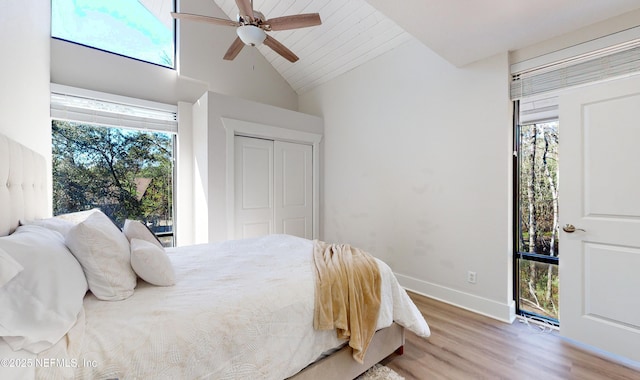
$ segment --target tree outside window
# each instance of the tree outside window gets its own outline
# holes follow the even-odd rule
[[[519,149],[519,222],[518,251],[524,255],[519,261],[519,309],[556,320],[558,319],[558,260],[559,254],[558,175],[558,120],[548,122],[525,125],[520,128]]]
[[[98,207],[121,227],[126,219],[140,220],[159,236],[164,245],[173,246],[173,156],[174,138],[172,134],[83,124],[56,120],[52,121],[53,210],[55,215]]]

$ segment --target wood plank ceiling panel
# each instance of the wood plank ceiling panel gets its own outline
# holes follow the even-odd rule
[[[323,25],[289,31],[268,32],[275,38],[299,56],[300,60],[294,63],[290,63],[264,45],[257,48],[260,52],[291,86],[297,93],[301,94],[346,72],[402,44],[412,38],[403,29],[363,0],[254,0],[254,8],[269,18],[306,13],[319,13]],[[235,20],[238,12],[235,0],[214,0],[228,17]]]

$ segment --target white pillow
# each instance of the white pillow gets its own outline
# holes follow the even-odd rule
[[[2,287],[24,269],[22,265],[21,265],[7,253],[2,249],[0,247],[0,288]]]
[[[93,208],[93,209],[57,215],[54,217],[56,218],[68,221],[75,225],[80,223],[87,219],[91,215],[95,213],[103,213],[99,208]]]
[[[86,220],[73,227],[69,232],[66,238],[66,244],[82,266],[91,291],[98,299],[114,301],[125,299],[133,294],[137,278],[131,266],[130,259],[130,249],[128,240],[110,218],[101,212],[94,212]]]
[[[130,243],[132,239],[138,239],[145,240],[151,243],[164,250],[164,248],[153,232],[145,225],[139,221],[126,219],[124,225],[123,232],[129,241]]]
[[[38,353],[50,347],[60,340],[74,324],[82,306],[84,296],[87,290],[87,283],[81,266],[64,244],[62,236],[58,233],[39,226],[20,226],[12,235],[0,238],[0,248],[21,265],[24,269],[0,289],[0,334],[13,350],[23,349],[34,353]]]
[[[35,225],[43,227],[59,232],[62,236],[66,236],[71,228],[76,224],[71,221],[55,217],[50,218],[32,220],[20,221],[20,225]]]
[[[93,209],[57,215],[56,217],[32,220],[20,220],[20,225],[36,225],[48,228],[61,233],[65,238],[72,227],[87,219],[90,215],[97,212],[102,212],[98,207]]]
[[[161,286],[170,286],[175,284],[175,274],[169,258],[164,250],[160,248],[148,241],[135,238],[131,240],[131,264],[135,272],[144,280],[151,284]]]

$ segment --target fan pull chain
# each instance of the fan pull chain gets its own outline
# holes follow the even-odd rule
[[[252,71],[256,72],[255,71],[255,69],[256,53],[257,49],[253,49],[251,50],[252,60]]]

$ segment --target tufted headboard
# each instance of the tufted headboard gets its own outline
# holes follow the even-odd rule
[[[49,216],[48,205],[48,196],[46,164],[45,158],[36,152],[0,134],[0,236],[5,236],[14,231],[21,219],[26,220],[45,217]]]

